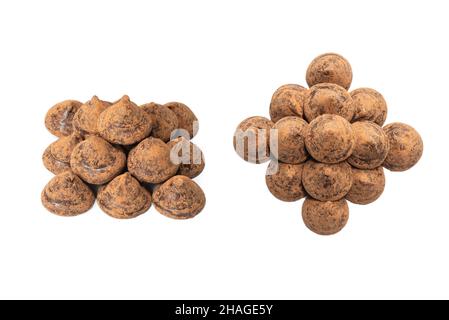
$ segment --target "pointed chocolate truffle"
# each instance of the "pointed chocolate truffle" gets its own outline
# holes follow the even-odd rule
[[[97,125],[100,114],[113,104],[112,103],[105,101],[100,100],[97,96],[93,96],[92,99],[83,104],[76,113],[73,120],[73,124],[76,131],[83,135],[94,135],[98,134],[98,129]]]
[[[152,102],[141,106],[142,109],[149,114],[152,120],[152,126],[151,136],[160,139],[165,142],[169,141],[173,132],[178,128],[178,119],[175,113],[165,106]]]
[[[177,174],[186,176],[192,179],[196,177],[201,174],[204,169],[205,165],[205,161],[204,156],[200,148],[196,145],[183,137],[180,137],[176,139],[171,141],[167,144],[171,150],[171,158],[177,160],[175,163],[180,163],[179,169]]]
[[[72,100],[66,100],[55,105],[51,108],[48,111],[45,118],[45,125],[48,130],[55,136],[60,137],[71,135],[73,132],[73,119],[76,113],[82,104],[78,101]]]
[[[198,120],[192,110],[184,104],[179,102],[170,102],[164,105],[168,108],[177,116],[178,122],[178,129],[186,130],[189,134],[191,139],[197,134],[198,128]]]
[[[70,157],[73,150],[82,140],[81,136],[75,133],[72,134],[72,135],[59,138],[58,140],[54,142],[45,150],[42,158],[45,167],[54,174],[58,174],[63,172],[70,168]]]

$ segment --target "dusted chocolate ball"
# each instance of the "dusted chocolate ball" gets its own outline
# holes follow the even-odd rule
[[[185,176],[178,175],[171,178],[155,190],[153,194],[154,205],[158,212],[168,217],[175,219],[187,219],[192,218],[201,212],[205,205],[206,200],[203,190],[192,180]]]
[[[315,58],[310,64],[307,70],[306,76],[306,80],[309,86],[310,87],[320,83],[334,83],[348,90],[351,84],[353,75],[351,67],[348,61],[340,55],[333,53],[326,53]]]
[[[406,124],[400,123],[393,123],[384,127],[383,129],[389,139],[390,149],[388,154],[383,164],[384,167],[392,171],[404,171],[409,169],[417,163],[421,157],[423,152],[423,142],[418,132],[412,127]]]
[[[55,105],[51,108],[48,111],[45,118],[45,125],[48,130],[54,135],[58,137],[67,136],[73,134],[73,119],[76,113],[82,104],[78,101],[72,100],[66,100]]]
[[[152,127],[150,116],[146,112],[131,101],[127,95],[101,113],[98,122],[98,131],[103,138],[112,143],[124,145],[129,145],[140,141],[149,135]]]
[[[312,231],[320,235],[329,235],[336,234],[344,228],[349,218],[349,210],[348,205],[345,199],[343,199],[336,201],[329,201],[323,202],[307,197],[303,204],[302,213],[303,220],[306,226]]]
[[[357,204],[368,204],[373,202],[379,198],[383,191],[385,186],[385,179],[384,172],[382,166],[375,169],[367,170],[352,168],[352,173],[353,181],[352,186],[345,198],[351,202]]]
[[[303,106],[305,93],[307,92],[307,89],[299,85],[293,84],[288,84],[282,86],[276,90],[272,97],[269,110],[271,119],[274,123],[285,117],[290,116],[294,116],[303,117]]]
[[[172,162],[170,156],[170,147],[161,140],[153,137],[149,137],[141,142],[129,152],[128,159],[128,171],[132,174],[140,181],[155,184],[163,182],[175,175],[180,165]]]
[[[171,110],[176,116],[178,121],[178,129],[182,129],[186,130],[189,134],[191,139],[197,134],[198,128],[198,120],[194,113],[193,113],[191,109],[184,104],[179,102],[170,102],[164,105],[164,106]]]
[[[327,83],[321,83],[323,84],[318,84],[310,88],[305,98],[304,109],[305,118],[310,122],[317,117],[324,114],[334,114],[342,117],[349,121],[351,121],[354,115],[355,108],[354,107],[353,101],[349,93],[343,88],[335,84]]]
[[[351,167],[347,162],[343,162],[336,164],[326,164],[317,162],[313,160],[309,160],[304,165],[302,177],[303,186],[308,194],[314,198],[321,201],[334,201],[343,198],[349,191],[352,185],[352,174]]]
[[[275,161],[271,161],[266,172],[266,184],[270,192],[278,199],[289,202],[296,201],[306,196],[305,190],[302,185],[302,180],[303,164],[287,164]]]
[[[308,154],[305,145],[305,137],[308,124],[302,118],[290,116],[282,119],[275,123],[273,129],[277,130],[278,139],[277,140],[277,155],[275,150],[271,150],[271,153],[281,162],[293,164],[298,164],[306,161]]]
[[[81,177],[85,181],[92,184],[100,185],[108,182],[122,172],[126,164],[126,157],[123,151],[118,147],[112,145],[102,138],[95,136],[91,136],[84,141],[78,144],[74,149],[71,155],[70,164],[73,172]]]
[[[99,117],[102,112],[112,105],[110,102],[100,100],[97,96],[93,96],[92,99],[83,104],[76,113],[73,119],[74,130],[85,136],[88,135],[98,135],[98,125],[97,127]]]
[[[165,106],[151,102],[147,104],[142,105],[143,110],[149,114],[151,118],[153,127],[152,128],[151,135],[156,138],[160,139],[165,142],[167,142],[170,140],[172,132],[178,128],[178,119],[175,113]]]
[[[328,163],[337,163],[345,160],[351,155],[355,144],[355,139],[353,131],[349,122],[340,116],[326,114],[314,119],[307,127],[305,138],[305,144],[308,151],[313,158],[321,162]]]
[[[56,141],[51,144],[44,152],[42,159],[45,167],[54,174],[58,174],[65,171],[70,168],[70,156],[74,149],[82,140],[81,136],[77,134],[73,134],[69,136],[64,136],[60,138]]]
[[[116,177],[108,184],[100,188],[97,199],[99,207],[106,213],[114,218],[123,219],[127,219],[136,217],[147,211],[151,205],[151,196],[149,192],[139,184],[139,182],[127,172]]]
[[[55,176],[45,187],[42,192],[41,197],[42,203],[46,209],[55,214],[62,216],[73,216],[81,214],[89,210],[92,206],[95,200],[95,197],[91,189],[81,181],[81,179],[70,171],[66,171]]]
[[[51,145],[45,149],[45,150],[42,157],[43,163],[46,169],[55,174],[55,175],[63,172],[69,170],[71,170],[70,165],[68,162],[63,162],[56,159],[51,153]]]
[[[372,122],[362,121],[353,123],[352,126],[355,138],[355,145],[352,154],[348,159],[348,162],[353,166],[362,169],[373,169],[382,165],[389,151],[389,142],[387,137],[380,126]]]
[[[350,94],[353,100],[355,112],[352,121],[370,121],[382,126],[386,120],[387,114],[387,105],[385,100],[381,94],[374,89],[366,88],[362,88],[352,91]]]
[[[239,124],[234,135],[234,147],[238,155],[246,161],[259,164],[268,161],[270,158],[270,130],[274,125],[274,123],[266,118],[258,116],[254,116],[246,119]]]
[[[193,179],[199,175],[204,170],[205,164],[204,156],[200,148],[196,145],[183,137],[180,137],[176,139],[171,141],[167,144],[171,151],[171,158],[172,162],[180,164],[178,170],[177,175],[183,175]]]

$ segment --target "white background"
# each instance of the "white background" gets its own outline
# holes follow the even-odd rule
[[[448,130],[448,93],[449,55],[447,35],[449,28],[447,1],[159,1],[0,1],[0,94],[2,151],[1,155],[0,298],[255,298],[449,298]],[[247,164],[235,154],[232,145],[232,135],[238,122],[251,115],[267,115],[272,92],[283,83],[305,83],[305,70],[314,56],[329,51],[341,53],[351,62],[354,73],[353,87],[370,86],[382,92],[390,106],[387,122],[400,121],[411,124],[421,133],[425,144],[424,155],[419,164],[405,173],[387,173],[387,184],[383,197],[369,206],[350,206],[350,220],[343,232],[331,237],[317,236],[304,227],[300,214],[301,203],[284,203],[271,196],[264,183],[265,166]],[[207,164],[203,175],[196,180],[207,194],[207,207],[198,217],[188,221],[177,221],[166,218],[153,209],[136,219],[127,221],[114,220],[96,208],[84,215],[73,218],[62,218],[48,213],[40,204],[40,192],[52,175],[42,166],[41,153],[55,139],[45,129],[43,120],[47,109],[58,101],[71,98],[85,101],[95,94],[106,100],[115,100],[125,93],[138,103],[178,100],[190,105],[200,120],[199,134],[194,140],[205,152]]]

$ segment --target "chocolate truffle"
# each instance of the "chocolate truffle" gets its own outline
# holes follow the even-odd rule
[[[112,143],[124,145],[129,145],[140,141],[149,135],[152,127],[150,116],[146,112],[131,101],[127,95],[101,113],[98,122],[98,131],[103,138]]]
[[[352,174],[351,167],[347,162],[343,162],[336,164],[326,164],[317,162],[313,160],[309,160],[304,165],[302,176],[303,185],[307,193],[314,198],[321,201],[333,201],[341,199],[347,194],[351,187],[352,183]]]
[[[343,88],[335,84],[327,83],[322,83],[311,87],[306,95],[304,105],[304,111],[305,117],[309,122],[323,114],[335,114],[340,116],[351,122],[355,110],[353,101],[349,93]]]
[[[271,153],[281,162],[293,164],[298,164],[307,160],[308,153],[305,147],[305,136],[308,123],[301,118],[291,116],[280,119],[272,128],[277,130],[278,137],[277,146],[277,150],[271,150]]]
[[[183,175],[193,179],[199,175],[204,170],[205,164],[204,156],[200,148],[196,145],[183,137],[180,137],[176,139],[171,141],[167,144],[171,151],[171,158],[172,162],[180,164],[177,175]]]
[[[71,170],[70,165],[68,162],[63,162],[56,159],[55,159],[51,153],[51,145],[45,149],[45,150],[42,157],[43,163],[46,169],[55,174],[56,175],[65,171],[70,170]]]
[[[55,105],[51,108],[48,111],[45,118],[45,125],[48,130],[54,135],[58,137],[67,136],[73,134],[73,120],[74,116],[82,104],[81,102],[73,100],[66,100]]]
[[[180,165],[172,162],[170,156],[170,147],[161,140],[153,137],[149,137],[141,142],[129,152],[128,159],[128,171],[132,174],[140,181],[155,184],[163,182],[175,175]]]
[[[285,117],[290,116],[294,116],[303,117],[303,106],[305,93],[307,92],[307,89],[299,85],[293,84],[288,84],[282,86],[276,90],[272,97],[269,110],[271,119],[274,123]]]
[[[126,164],[126,157],[123,151],[118,147],[112,145],[102,138],[95,136],[91,136],[76,146],[71,155],[70,164],[73,172],[81,177],[85,181],[89,183],[98,185],[106,183],[110,181],[115,177],[122,172]]]
[[[385,186],[385,179],[384,172],[382,167],[378,167],[378,168],[370,170],[366,170],[362,169],[352,168],[352,173],[353,181],[352,186],[345,198],[351,202],[357,204],[368,204],[373,202],[379,198],[383,191]]]
[[[169,141],[173,132],[178,128],[178,119],[175,113],[165,106],[153,102],[142,105],[141,108],[150,115],[152,122],[152,128],[151,135],[156,138],[160,139],[165,142]]]
[[[382,128],[373,122],[365,121],[352,123],[352,127],[355,138],[355,145],[352,154],[348,159],[348,161],[351,165],[360,169],[373,169],[382,165],[389,151],[389,142],[387,137]]]
[[[171,110],[176,116],[178,121],[178,129],[182,129],[187,131],[192,139],[197,133],[198,129],[198,120],[194,113],[193,113],[191,109],[184,104],[179,102],[170,102],[164,105],[164,106]]]
[[[306,80],[309,86],[310,87],[320,83],[334,83],[348,90],[351,84],[353,75],[351,67],[348,61],[340,55],[333,53],[326,53],[315,58],[310,64],[306,73]]]
[[[238,155],[246,161],[259,164],[268,161],[270,158],[270,130],[274,125],[274,123],[266,118],[258,116],[254,116],[246,119],[239,124],[234,134],[234,147]]]
[[[92,191],[86,184],[81,181],[81,179],[70,171],[66,171],[55,176],[45,187],[42,192],[41,197],[42,203],[46,209],[55,214],[62,216],[73,216],[81,214],[89,210],[92,206],[95,200],[95,197]]]
[[[383,129],[389,139],[390,149],[388,154],[383,164],[383,166],[391,171],[404,171],[409,169],[417,163],[421,157],[423,152],[423,142],[418,132],[412,127],[406,124],[400,123],[393,123],[384,127]]]
[[[112,105],[110,102],[100,100],[97,96],[93,96],[92,99],[83,104],[76,113],[73,119],[74,130],[85,136],[88,135],[98,135],[98,128],[97,126],[99,117],[102,112]]]
[[[120,219],[127,219],[136,217],[147,211],[151,205],[151,196],[149,192],[139,184],[139,182],[127,172],[116,177],[108,184],[100,188],[97,199],[99,207],[106,213],[112,217]]]
[[[271,161],[267,169],[266,176],[266,184],[269,190],[274,196],[280,200],[289,202],[296,201],[306,196],[305,190],[302,185],[302,180],[303,164],[287,164],[275,161]]]
[[[64,136],[60,138],[56,141],[51,144],[45,151],[43,155],[43,159],[44,165],[48,170],[55,174],[58,174],[65,171],[70,168],[70,156],[74,149],[82,140],[81,136],[75,133],[69,136]]]
[[[343,199],[336,201],[329,201],[323,202],[307,197],[303,204],[302,213],[303,220],[306,226],[312,231],[320,235],[330,235],[335,234],[342,230],[347,223],[349,216],[349,210],[347,200]]]
[[[373,89],[367,88],[362,88],[352,91],[350,94],[353,100],[355,112],[352,121],[370,121],[374,122],[380,126],[384,125],[387,115],[387,106],[386,102],[384,98],[380,93]]]
[[[156,189],[153,195],[154,204],[157,211],[166,216],[175,219],[187,219],[192,218],[202,211],[205,205],[206,200],[203,190],[192,180],[185,176],[178,175],[171,178]]]
[[[305,144],[308,151],[313,158],[321,162],[328,163],[337,163],[345,160],[351,155],[355,144],[355,137],[350,123],[342,117],[335,115],[330,115],[326,114],[314,119],[307,127],[305,138]]]

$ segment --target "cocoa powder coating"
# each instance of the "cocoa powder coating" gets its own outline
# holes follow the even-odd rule
[[[51,145],[45,149],[45,150],[42,157],[43,165],[44,163],[45,168],[51,172],[56,175],[65,171],[70,170],[70,164],[67,162],[63,162],[58,160],[52,155],[51,150]]]
[[[198,128],[195,128],[195,122],[198,126],[198,119],[190,108],[184,104],[179,102],[170,102],[164,105],[166,107],[170,110],[176,115],[178,122],[178,129],[186,130],[189,134],[192,139],[197,133]]]
[[[336,201],[318,201],[309,197],[303,202],[302,213],[302,217],[305,224],[310,230],[320,235],[329,235],[336,234],[344,228],[349,218],[349,210],[348,205],[345,199],[343,199]]]
[[[381,126],[383,125],[386,119],[387,115],[387,106],[386,102],[384,98],[380,93],[373,89],[367,88],[360,88],[351,92],[350,94],[353,100],[355,112],[352,121],[371,121]]]
[[[140,107],[151,116],[152,128],[151,135],[156,138],[160,139],[165,142],[169,141],[173,132],[178,128],[178,119],[175,113],[166,106],[152,102],[145,104]]]
[[[345,58],[338,54],[332,53],[326,53],[315,58],[310,64],[306,73],[306,80],[309,86],[310,87],[322,83],[334,83],[348,90],[351,84],[353,76],[351,67],[349,63]]]
[[[188,177],[192,179],[198,176],[204,170],[205,164],[204,154],[199,147],[190,141],[183,137],[179,137],[167,143],[168,146],[171,150],[171,158],[173,163],[174,158],[179,163],[179,167],[177,175],[183,175]]]
[[[294,116],[303,117],[303,107],[305,94],[308,90],[303,87],[295,84],[288,84],[282,86],[276,90],[272,97],[269,111],[271,119],[274,123],[285,117],[290,116]]]
[[[85,136],[90,135],[98,135],[98,121],[100,114],[113,104],[112,103],[105,101],[100,100],[97,96],[93,96],[92,99],[83,104],[76,113],[73,120],[73,124],[75,131]]]
[[[274,196],[280,200],[289,202],[296,201],[305,197],[306,193],[302,185],[302,180],[303,164],[288,164],[275,161],[271,161],[267,169],[266,178],[266,184],[269,190]]]
[[[66,100],[59,103],[50,108],[47,113],[45,119],[45,125],[48,130],[55,136],[60,137],[71,135],[73,132],[73,119],[76,113],[83,103],[75,100]]]
[[[305,146],[305,137],[308,125],[306,121],[298,117],[289,116],[282,119],[275,123],[273,129],[277,130],[278,137],[277,146],[277,152],[271,152],[280,161],[285,163],[296,164],[304,162],[308,157],[308,153]]]
[[[352,168],[352,176],[353,180],[351,189],[350,189],[345,198],[349,201],[356,204],[363,204],[363,205],[371,203],[378,199],[381,195],[385,187],[385,178],[384,171],[382,167],[377,167],[379,168],[368,170],[362,169]]]

